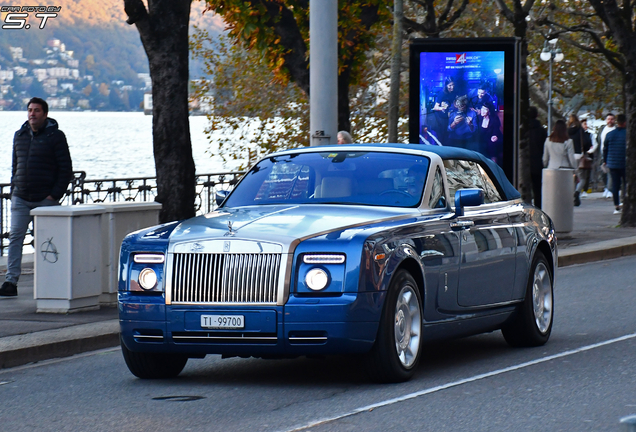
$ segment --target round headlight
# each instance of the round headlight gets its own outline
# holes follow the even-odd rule
[[[323,289],[328,286],[329,281],[329,277],[327,273],[323,270],[319,268],[314,268],[307,273],[305,280],[306,284],[311,290],[318,291]]]
[[[157,276],[154,270],[148,268],[144,268],[139,274],[138,281],[140,286],[145,290],[149,290],[155,287],[157,283]]]

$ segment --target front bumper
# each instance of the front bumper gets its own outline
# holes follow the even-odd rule
[[[227,356],[289,356],[360,353],[370,350],[377,334],[378,324],[385,293],[369,293],[347,294],[335,297],[290,297],[285,306],[225,306],[193,305],[166,305],[163,296],[142,296],[120,291],[119,296],[119,311],[122,339],[129,350],[140,352],[183,353],[195,356],[210,354],[219,354]],[[245,327],[240,330],[202,329],[200,316],[204,314],[243,315],[245,319]]]

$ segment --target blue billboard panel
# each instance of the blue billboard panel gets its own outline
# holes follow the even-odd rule
[[[411,44],[410,137],[412,143],[461,147],[480,152],[501,166],[514,183],[516,144],[516,114],[515,93],[517,77],[515,63],[517,54],[515,38],[499,39],[432,39],[416,40]]]

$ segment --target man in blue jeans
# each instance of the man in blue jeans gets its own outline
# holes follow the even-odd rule
[[[619,214],[621,211],[620,205],[619,190],[624,187],[626,171],[626,116],[620,113],[616,118],[617,125],[616,129],[608,133],[605,139],[605,145],[603,151],[603,161],[609,170],[612,182],[612,190],[615,209],[614,214]]]
[[[48,104],[43,99],[33,98],[27,103],[28,119],[14,135],[11,186],[11,217],[6,280],[0,288],[0,296],[17,296],[17,285],[21,272],[22,249],[28,226],[32,219],[29,212],[36,207],[58,205],[65,193],[72,178],[72,164],[66,138],[55,120],[48,118]]]

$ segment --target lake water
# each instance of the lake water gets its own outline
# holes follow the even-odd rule
[[[152,143],[152,117],[139,112],[72,112],[51,111],[48,115],[59,123],[60,128],[66,135],[75,171],[85,171],[88,179],[122,178],[129,177],[155,177],[155,170]],[[211,156],[210,151],[213,147],[204,132],[209,120],[204,116],[194,116],[189,118],[193,156],[197,173],[202,174],[230,170],[237,166],[224,166],[220,158]],[[27,120],[27,111],[20,112],[0,111],[0,183],[9,183],[11,174],[13,133]]]

